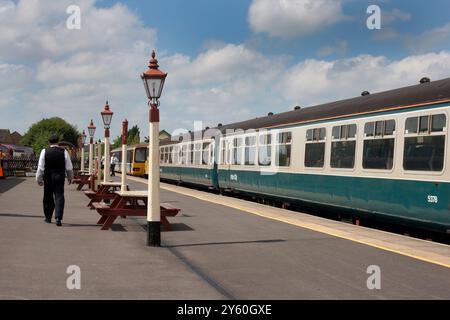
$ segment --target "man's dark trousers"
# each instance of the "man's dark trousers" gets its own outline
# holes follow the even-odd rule
[[[54,211],[55,211],[55,220],[62,220],[63,216],[65,202],[64,193],[65,167],[64,149],[54,147],[46,149],[45,158],[44,185],[44,197],[43,201],[44,213],[47,219],[51,219]]]

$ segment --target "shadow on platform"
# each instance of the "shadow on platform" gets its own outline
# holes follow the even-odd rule
[[[0,217],[9,217],[26,218],[40,218],[44,219],[44,216],[42,215],[38,215],[24,214],[6,213],[0,213]]]
[[[239,244],[260,243],[269,243],[284,242],[287,240],[279,239],[270,239],[268,240],[262,240],[244,241],[224,242],[218,242],[200,243],[190,244],[170,245],[169,245],[164,246],[170,248],[179,247],[184,247],[199,246],[220,245]]]
[[[12,178],[0,179],[0,194],[3,193],[4,193],[13,188],[19,184],[27,180],[24,178],[20,178],[10,177]]]

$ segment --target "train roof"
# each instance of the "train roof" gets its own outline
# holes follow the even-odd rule
[[[396,89],[372,94],[367,93],[358,97],[318,105],[266,116],[240,122],[238,122],[218,127],[223,133],[228,129],[240,129],[244,130],[251,129],[267,128],[299,123],[316,121],[378,112],[383,111],[416,107],[426,105],[444,103],[450,101],[450,78],[434,81],[430,81],[424,77],[420,84]]]
[[[435,81],[431,81],[427,78],[423,78],[418,85],[410,86],[372,94],[365,92],[360,96],[348,99],[302,108],[276,114],[273,114],[244,121],[219,126],[212,128],[218,130],[223,134],[228,130],[234,130],[239,129],[243,130],[254,129],[271,128],[323,120],[327,120],[392,110],[397,110],[450,102],[450,78]],[[203,137],[203,133],[207,130],[203,130],[202,134],[191,132],[184,135],[187,136],[191,135],[191,140],[195,140]],[[167,145],[177,143],[180,137],[178,136],[173,140],[169,139],[160,142],[160,145]]]
[[[228,130],[243,129],[241,130],[268,128],[278,127],[303,123],[340,118],[373,113],[385,111],[411,108],[428,105],[450,102],[450,78],[435,81],[431,81],[427,78],[423,78],[418,85],[409,86],[377,93],[364,92],[360,96],[348,99],[308,107],[298,108],[290,111],[269,115],[248,120],[219,126],[212,128],[218,130],[223,134]],[[191,140],[196,140],[195,136],[204,136],[190,132]],[[173,144],[177,142],[172,140],[161,143],[161,145]]]

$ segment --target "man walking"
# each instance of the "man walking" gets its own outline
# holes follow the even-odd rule
[[[110,163],[111,169],[111,176],[115,176],[115,167],[119,162],[119,161],[115,154],[112,154]]]
[[[58,146],[59,136],[54,133],[49,140],[50,147],[42,150],[40,154],[36,179],[39,185],[44,187],[43,207],[45,218],[45,222],[50,223],[53,215],[53,210],[55,212],[56,225],[61,227],[62,223],[65,200],[64,195],[64,182],[66,174],[67,174],[68,183],[71,184],[73,176],[73,167],[68,152],[63,148]]]

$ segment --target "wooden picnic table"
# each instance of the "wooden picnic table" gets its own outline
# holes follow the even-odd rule
[[[90,201],[87,206],[91,208],[91,209],[95,209],[93,205],[93,203],[98,202],[105,200],[109,201],[114,199],[116,195],[115,192],[120,190],[121,186],[121,182],[114,182],[110,181],[112,182],[102,182],[99,187],[97,191],[91,191],[93,190],[85,191],[84,190],[84,194],[90,199]],[[127,183],[126,188],[129,191],[129,187]]]
[[[97,223],[102,225],[101,230],[109,230],[118,216],[147,216],[148,191],[117,191],[114,199],[110,205],[98,202],[92,203],[93,206],[101,216]],[[175,216],[181,210],[168,203],[160,203],[161,213],[161,222],[166,232],[172,230],[171,226],[167,218],[169,216]]]
[[[94,173],[90,174],[88,173],[80,172],[77,178],[73,179],[72,182],[78,184],[77,189],[78,191],[82,190],[83,186],[86,185],[90,185],[91,181],[94,179],[95,179],[96,174]]]

